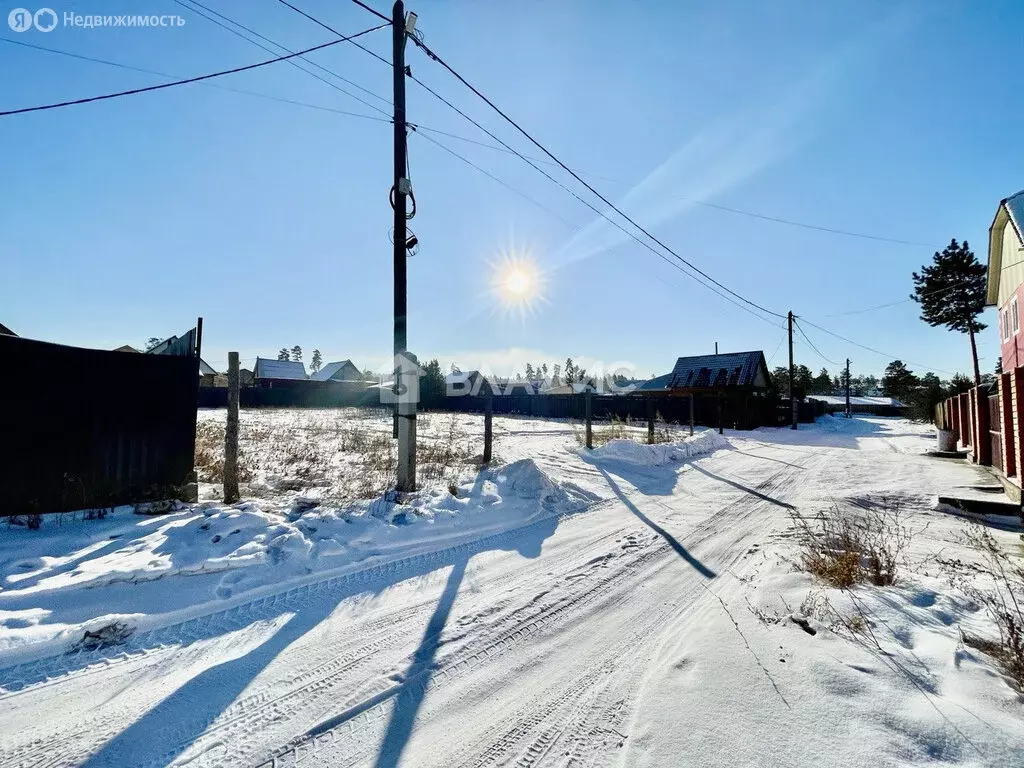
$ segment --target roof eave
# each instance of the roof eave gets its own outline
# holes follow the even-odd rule
[[[999,285],[1002,268],[1001,261],[1003,232],[1009,216],[1005,199],[1000,202],[997,212],[989,229],[989,248],[987,268],[986,299],[986,306],[996,306],[998,302]]]

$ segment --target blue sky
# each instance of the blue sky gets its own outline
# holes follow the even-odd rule
[[[911,302],[872,312],[837,314],[907,298],[912,273],[952,237],[967,239],[984,261],[988,228],[1000,199],[1024,187],[1024,105],[1015,93],[1024,9],[1019,3],[913,2],[630,2],[413,0],[427,43],[598,189],[683,256],[736,291],[777,312],[790,310],[843,336],[900,357],[916,371],[969,371],[967,337],[924,325]],[[205,317],[204,357],[221,369],[231,348],[246,361],[295,344],[374,369],[387,361],[391,348],[390,125],[197,84],[103,102],[0,119],[5,150],[0,172],[0,321],[28,337],[103,349],[178,332]],[[641,376],[668,371],[677,355],[762,348],[776,366],[785,360],[782,322],[757,320],[709,291],[620,233],[514,156],[439,135],[437,139],[551,211],[567,224],[414,134],[408,144],[421,250],[409,263],[409,347],[420,356],[506,372],[530,360],[631,363]],[[68,28],[18,33],[0,25],[2,37],[185,77],[255,62],[270,55],[168,0],[94,0],[52,5],[59,14],[181,14],[186,25],[164,29]],[[161,78],[0,42],[0,110],[151,85]],[[284,63],[216,80],[221,85],[372,116],[379,113]],[[274,0],[203,3],[294,49],[328,41],[331,35]],[[508,251],[528,254],[545,273],[545,300],[526,316],[494,308],[491,264]],[[512,145],[533,157],[539,152],[441,69],[410,46],[412,72]],[[346,43],[312,55],[315,62],[389,99],[390,69]],[[492,140],[410,82],[409,120],[476,140]],[[348,34],[374,25],[374,16],[344,0],[295,0],[296,5]],[[819,351],[836,362],[851,356],[855,373],[879,373],[889,360],[804,326]],[[697,204],[695,200],[770,216],[930,245],[910,246],[790,226]],[[983,370],[991,370],[999,350],[992,319],[979,344]],[[835,369],[798,337],[797,362]],[[366,46],[388,56],[389,31],[364,37]],[[591,199],[574,181],[550,167],[550,173]],[[337,82],[387,111],[386,103]]]

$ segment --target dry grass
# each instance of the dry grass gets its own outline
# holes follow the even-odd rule
[[[965,578],[959,568],[954,582],[973,600],[984,607],[997,626],[999,638],[995,640],[964,634],[964,643],[994,658],[1020,691],[1024,693],[1024,568],[1019,557],[1014,557],[1001,548],[991,532],[980,526],[973,526],[967,536],[968,542],[983,554],[982,572],[991,577],[991,588],[982,588],[974,578]]]
[[[900,563],[910,539],[910,530],[903,524],[899,501],[883,499],[879,505],[855,510],[842,510],[837,506],[815,518],[817,525],[813,525],[807,519],[794,514],[793,518],[801,531],[801,563],[803,568],[825,582],[840,589],[849,589],[860,583],[868,583],[880,586],[896,583]]]
[[[378,497],[393,488],[397,466],[396,444],[392,437],[391,410],[310,412],[295,420],[241,418],[239,441],[239,478],[253,493],[305,491],[315,489],[330,503],[341,505],[357,500]],[[439,424],[437,414],[418,418],[417,463],[420,483],[457,487],[462,470],[481,452],[478,445],[474,451],[476,436],[468,437],[455,415]],[[198,425],[196,445],[196,470],[199,481],[209,483],[223,483],[224,423],[203,422]]]
[[[650,439],[646,419],[636,423],[628,417],[623,420],[614,415],[609,422],[602,422],[592,423],[592,447],[598,447],[617,439],[626,439],[645,444],[659,444],[672,442],[679,439],[679,435],[674,435],[669,425],[659,414],[656,418],[653,440]],[[573,436],[578,445],[585,446],[586,442],[585,424],[572,424]]]

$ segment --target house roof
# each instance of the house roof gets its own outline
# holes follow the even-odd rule
[[[737,387],[754,386],[759,373],[764,372],[763,380],[767,382],[768,373],[763,351],[749,351],[745,352],[679,357],[671,374],[668,388],[686,388]]]
[[[672,380],[674,373],[668,373],[643,382],[638,387],[638,391],[665,391],[670,389]]]
[[[310,377],[312,380],[323,381],[329,380],[337,373],[347,366],[351,366],[358,373],[358,368],[349,360],[347,359],[342,361],[326,363],[318,372],[313,373]]]
[[[989,245],[986,304],[990,306],[998,305],[999,283],[1005,267],[1002,263],[1003,237],[1008,220],[1016,233],[1019,242],[1024,243],[1024,190],[1001,200],[989,232]]]
[[[114,351],[122,352],[139,353],[142,351],[129,345],[123,345],[113,350]]]
[[[304,366],[301,361],[287,361],[272,359],[257,358],[254,373],[255,378],[273,379],[304,380],[308,379]]]
[[[4,335],[17,336],[13,331],[1,323],[0,324],[0,335]]]
[[[1006,198],[1003,202],[1007,209],[1010,218],[1021,240],[1024,241],[1024,190],[1021,191],[1010,197]]]

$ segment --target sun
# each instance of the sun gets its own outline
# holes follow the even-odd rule
[[[491,292],[497,303],[506,312],[517,313],[522,317],[536,310],[538,304],[546,300],[544,295],[545,281],[543,273],[528,251],[506,251],[499,254],[499,258],[492,263]]]

